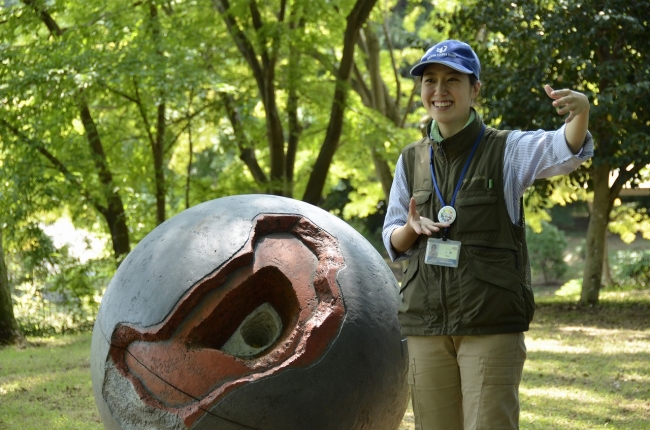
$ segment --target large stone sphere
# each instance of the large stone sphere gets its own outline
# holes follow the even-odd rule
[[[209,201],[185,211],[158,226],[137,245],[120,266],[105,292],[93,332],[91,366],[94,397],[106,429],[331,430],[396,430],[406,409],[408,391],[406,381],[407,358],[403,352],[397,316],[398,284],[383,259],[362,236],[340,219],[314,206],[287,198],[265,195],[241,195]]]

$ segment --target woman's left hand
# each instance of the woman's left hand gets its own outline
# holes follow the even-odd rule
[[[552,104],[556,109],[559,115],[570,114],[565,120],[566,124],[570,122],[577,116],[590,110],[590,104],[588,98],[583,94],[569,89],[553,90],[549,85],[545,85],[544,88],[548,96],[554,100]]]

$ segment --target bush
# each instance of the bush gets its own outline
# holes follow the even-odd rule
[[[98,308],[100,298],[110,278],[115,270],[115,263],[111,257],[93,259],[81,262],[79,258],[71,254],[67,245],[57,248],[50,237],[35,222],[14,231],[13,241],[6,259],[15,317],[24,335],[37,336],[91,330]]]
[[[565,234],[556,227],[546,221],[542,221],[542,229],[540,233],[535,233],[531,228],[527,226],[527,240],[531,269],[537,273],[542,273],[546,284],[559,283],[568,270],[568,266],[564,259],[564,254],[568,244]]]
[[[621,250],[616,252],[614,259],[612,273],[613,277],[619,285],[642,289],[650,286],[650,250],[638,251],[631,251]]]

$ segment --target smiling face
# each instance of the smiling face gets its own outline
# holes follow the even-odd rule
[[[470,108],[480,89],[480,82],[476,82],[473,87],[470,82],[470,75],[459,72],[443,64],[432,64],[426,68],[422,77],[421,94],[422,102],[428,113],[438,124],[441,133],[444,138],[451,137],[462,129],[470,117]]]

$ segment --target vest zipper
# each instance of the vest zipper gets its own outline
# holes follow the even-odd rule
[[[443,314],[443,321],[441,334],[446,334],[448,323],[448,310],[446,304],[446,290],[445,286],[448,285],[446,281],[448,277],[446,271],[449,269],[445,268],[441,268],[440,290],[440,294],[441,306]]]
[[[445,162],[447,161],[446,154],[444,151],[443,145],[440,143],[438,143],[438,152],[442,158],[443,158]]]
[[[446,303],[446,287],[448,284],[449,277],[447,272],[450,269],[442,268],[441,273],[440,293],[443,316],[442,334],[446,334],[448,326],[448,314],[449,314]],[[443,163],[442,163],[444,170],[442,177],[449,177],[449,164],[443,145],[439,143],[439,148],[438,152],[442,159]],[[449,229],[445,228],[442,232],[442,240],[448,240]]]

